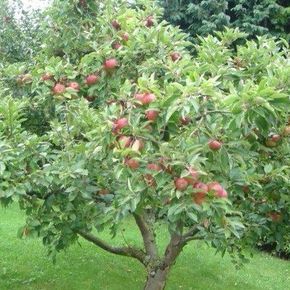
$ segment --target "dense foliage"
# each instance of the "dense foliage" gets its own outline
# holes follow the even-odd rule
[[[288,1],[282,0],[264,0],[260,1],[248,0],[204,0],[206,1],[190,0],[183,1],[175,0],[159,0],[165,9],[165,18],[173,24],[178,25],[192,35],[194,41],[195,35],[207,35],[216,31],[220,31],[224,30],[225,26],[236,28],[236,27],[247,33],[252,37],[259,35],[268,34],[279,37],[283,37],[289,40],[290,28],[289,24],[290,10]]]
[[[133,6],[127,1],[108,0],[105,4],[93,0],[67,1],[55,0],[48,13],[42,49],[23,78],[15,75],[13,88],[3,78],[0,83],[2,95],[0,102],[0,201],[6,205],[16,199],[27,213],[27,222],[20,232],[22,236],[38,234],[53,254],[67,247],[81,236],[109,252],[135,258],[145,266],[148,272],[145,289],[163,289],[168,271],[185,245],[193,240],[203,240],[223,253],[227,250],[232,256],[236,253],[242,258],[242,248],[254,244],[263,237],[277,241],[277,248],[289,243],[289,176],[290,172],[289,115],[289,82],[290,78],[289,51],[287,44],[262,37],[238,47],[236,52],[231,49],[233,42],[245,35],[237,30],[228,29],[223,33],[201,39],[200,44],[194,47],[186,40],[187,36],[178,29],[159,21],[162,11],[151,1],[141,1]],[[98,237],[98,232],[110,227],[113,236],[123,234],[120,224],[130,218],[135,220],[145,245],[112,246]],[[164,253],[159,253],[155,237],[155,230],[159,223],[167,225],[171,238]],[[190,47],[195,50],[197,57],[193,58],[189,51]],[[11,66],[6,70],[13,71]]]
[[[24,11],[21,0],[15,0],[11,1],[5,0],[1,0],[0,5],[0,68],[6,63],[24,62],[32,58],[39,49],[41,33],[39,31],[39,22],[41,18],[41,13],[38,11]]]

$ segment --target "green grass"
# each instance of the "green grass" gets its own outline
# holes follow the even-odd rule
[[[92,289],[109,290],[121,290],[126,289],[135,290],[142,289],[145,278],[145,271],[137,261],[124,257],[116,256],[103,251],[83,240],[80,241],[81,245],[75,245],[65,252],[58,255],[56,265],[53,265],[40,241],[36,239],[27,239],[21,240],[16,237],[17,230],[23,223],[24,217],[17,207],[13,206],[7,209],[0,209],[0,290],[7,290],[53,290],[88,290]],[[208,248],[200,242],[191,244],[183,251],[169,276],[169,279],[166,290],[182,289],[187,290],[236,290],[285,290],[290,289],[290,263],[259,252],[242,270],[236,271],[228,256],[222,259],[219,255],[215,255],[213,250]],[[129,229],[125,234],[127,242],[135,242],[140,238],[131,223]],[[165,232],[160,242],[164,245],[167,236]]]

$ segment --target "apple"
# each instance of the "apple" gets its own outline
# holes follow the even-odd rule
[[[111,59],[107,59],[104,61],[103,68],[108,71],[113,70],[118,66],[118,62],[117,61],[115,58],[109,58]]]
[[[135,99],[137,99],[142,105],[146,105],[151,103],[152,102],[156,99],[156,96],[154,94],[150,93],[144,93],[142,94],[139,93],[135,94]]]
[[[229,195],[228,194],[222,186],[217,182],[212,182],[208,184],[208,187],[209,191],[213,191],[215,196],[221,198],[225,198]]]
[[[205,197],[207,193],[209,190],[208,186],[206,186],[208,185],[202,182],[198,182],[193,185],[194,190],[195,189],[199,191],[196,191],[195,196],[201,197]]]
[[[266,146],[269,147],[276,147],[278,145],[277,142],[274,141],[270,139],[267,139],[265,143]]]
[[[277,222],[281,221],[282,217],[282,215],[280,213],[276,212],[271,212],[270,214],[269,212],[269,217],[271,218],[273,222]]]
[[[121,118],[115,121],[114,124],[116,124],[117,128],[120,129],[121,129],[127,126],[128,124],[128,119],[124,117],[125,118]]]
[[[161,171],[162,169],[160,165],[155,163],[151,163],[147,164],[147,169],[154,171]]]
[[[53,75],[49,73],[46,73],[41,76],[41,80],[44,81],[51,80],[53,77]]]
[[[175,188],[180,191],[183,191],[187,189],[188,185],[189,185],[187,180],[184,178],[177,178],[175,181]]]
[[[118,139],[118,141],[121,147],[124,148],[128,148],[130,146],[132,139],[131,141],[131,137],[123,135],[121,135]]]
[[[134,169],[134,170],[138,168],[139,168],[139,164],[138,160],[131,158],[127,158],[125,159],[125,163],[130,169]]]
[[[70,82],[68,85],[68,87],[74,89],[75,91],[79,91],[80,89],[80,85],[76,82]]]
[[[281,140],[281,136],[278,134],[274,134],[270,137],[271,141],[276,142],[280,141]]]
[[[151,110],[147,110],[145,113],[146,118],[150,121],[154,121],[158,118],[159,112],[158,110],[154,109],[149,109]]]
[[[112,44],[112,48],[117,50],[121,48],[122,48],[122,46],[119,42],[115,42]]]
[[[187,125],[191,122],[191,118],[186,116],[187,117],[182,117],[181,116],[180,121],[182,125]]]
[[[177,52],[172,52],[170,55],[172,61],[174,62],[180,59],[181,57],[181,55]]]
[[[208,142],[208,145],[210,149],[214,151],[218,151],[222,146],[222,143],[217,140],[212,140]]]
[[[55,95],[59,95],[64,93],[66,89],[64,85],[60,83],[57,83],[53,88],[53,92]]]
[[[99,80],[99,76],[98,76],[94,74],[91,74],[87,76],[85,82],[86,84],[90,86],[90,85],[94,85]]]
[[[127,42],[129,39],[129,34],[127,33],[123,33],[121,37],[122,37],[123,41]]]
[[[286,126],[283,131],[283,135],[285,136],[289,136],[290,134],[290,126]]]
[[[131,147],[133,151],[139,152],[140,151],[144,148],[144,142],[142,140],[138,139],[136,139],[133,143]]]
[[[145,25],[145,26],[150,28],[151,27],[154,25],[154,20],[153,16],[149,16],[146,18]]]
[[[120,24],[117,20],[113,20],[111,23],[111,25],[112,25],[114,29],[119,30],[121,29],[121,25]]]

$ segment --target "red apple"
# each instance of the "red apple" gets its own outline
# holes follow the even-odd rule
[[[111,23],[111,25],[115,28],[113,29],[120,30],[121,28],[121,26],[117,20],[113,20]]]
[[[144,142],[142,140],[138,139],[136,139],[133,143],[131,147],[133,151],[139,152],[140,151],[144,148]]]
[[[181,57],[181,56],[178,52],[174,52],[170,54],[171,60],[174,62],[180,59]]]
[[[212,140],[208,142],[208,145],[210,149],[214,151],[218,151],[222,146],[222,143],[217,140]]]
[[[155,163],[150,163],[147,165],[147,169],[155,171],[161,171],[162,170],[161,166]]]
[[[186,189],[188,186],[189,185],[187,180],[184,178],[177,178],[175,181],[175,186],[177,190],[182,191],[186,190]]]
[[[114,58],[109,58],[111,59],[107,59],[105,60],[103,65],[104,69],[108,71],[113,70],[118,66],[118,63],[116,59]]]
[[[57,83],[53,88],[53,92],[55,95],[59,95],[64,93],[66,89],[64,85],[60,83]]]
[[[281,136],[278,134],[274,134],[270,137],[271,139],[271,141],[276,142],[280,141],[281,140]]]
[[[269,217],[271,218],[273,222],[277,222],[281,221],[282,217],[282,215],[280,213],[276,212],[271,212],[270,214],[269,212]]]
[[[211,191],[213,191],[215,196],[221,198],[225,198],[229,195],[228,194],[222,186],[217,182],[212,182],[208,184],[208,189]]]
[[[129,39],[129,34],[127,33],[123,33],[121,37],[122,37],[123,41],[127,42]]]
[[[145,22],[145,26],[150,28],[151,27],[154,25],[154,20],[153,16],[148,16]]]
[[[121,129],[127,126],[128,124],[128,119],[126,118],[121,118],[119,119],[114,122],[119,130],[120,129]]]
[[[157,118],[159,114],[159,111],[154,109],[149,109],[151,110],[147,110],[145,113],[146,118],[150,121],[155,121]]]
[[[131,137],[123,135],[121,135],[118,139],[118,141],[120,145],[122,148],[126,148],[130,146],[132,139],[131,141]]]
[[[157,97],[153,94],[151,93],[147,93],[145,94],[144,95],[142,101],[141,101],[143,105],[149,104],[155,100],[156,98]]]
[[[79,91],[80,89],[80,85],[76,82],[70,82],[68,85],[68,87],[74,89],[75,91]]]
[[[112,48],[117,50],[121,48],[122,48],[122,46],[119,42],[115,42],[112,44]]]
[[[134,169],[134,170],[138,168],[139,168],[139,164],[138,160],[131,158],[126,158],[125,163],[130,169]]]
[[[195,194],[200,197],[205,197],[207,192],[209,191],[209,189],[207,185],[205,183],[201,182],[198,182],[194,184],[193,188],[197,190],[198,190]]]
[[[99,80],[99,76],[98,76],[94,74],[91,74],[87,76],[85,82],[87,85],[94,85]]]

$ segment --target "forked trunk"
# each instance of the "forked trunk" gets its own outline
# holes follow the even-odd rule
[[[144,288],[144,290],[164,290],[165,288],[167,276],[169,269],[161,270],[163,269],[159,269],[154,272],[149,273],[147,279],[146,284]]]

